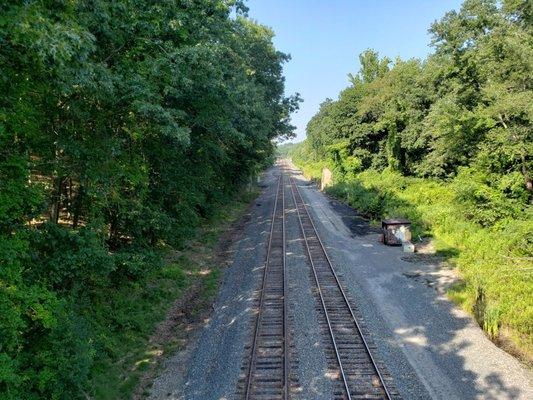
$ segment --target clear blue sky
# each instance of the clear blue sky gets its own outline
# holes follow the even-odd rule
[[[246,3],[250,9],[249,16],[259,22],[272,28],[276,34],[274,41],[279,50],[291,54],[292,60],[285,66],[286,86],[287,95],[298,91],[304,100],[298,113],[293,116],[292,122],[297,128],[297,141],[305,139],[305,126],[318,109],[320,103],[328,97],[335,99],[340,91],[349,84],[347,74],[359,71],[358,55],[367,48],[373,48],[383,56],[407,58],[423,58],[433,50],[429,47],[430,37],[427,31],[433,21],[440,19],[447,11],[460,8],[461,0],[250,0]]]

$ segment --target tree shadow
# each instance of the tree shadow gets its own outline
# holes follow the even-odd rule
[[[517,385],[520,380],[506,371],[497,371],[495,365],[505,368],[514,362],[502,362],[499,358],[510,357],[491,343],[482,333],[474,319],[459,310],[423,279],[440,267],[425,270],[420,262],[405,262],[397,249],[384,246],[367,247],[368,236],[380,231],[370,227],[371,222],[346,204],[330,197],[329,202],[351,231],[353,240],[361,240],[360,245],[341,243],[336,237],[325,234],[323,239],[332,258],[333,263],[338,265],[338,270],[342,284],[347,288],[351,302],[363,316],[369,332],[373,336],[383,362],[403,357],[407,358],[415,371],[412,375],[408,371],[394,370],[394,378],[402,382],[402,387],[413,387],[413,376],[421,376],[422,385],[428,390],[428,397],[447,399],[512,399],[527,398],[527,386]],[[439,249],[434,256],[442,260],[454,259],[461,253],[458,248],[449,247]],[[417,211],[407,215],[414,225],[423,226],[427,223]],[[365,248],[369,249],[367,254],[362,254],[356,266],[346,257],[346,253],[365,252]],[[413,206],[406,202],[388,193],[388,201],[396,201],[400,208]],[[409,390],[406,398],[428,398]],[[310,200],[306,200],[311,209],[316,205]],[[366,230],[364,224],[370,226]]]

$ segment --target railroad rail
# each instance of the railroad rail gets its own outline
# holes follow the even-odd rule
[[[253,340],[251,347],[251,353],[244,384],[244,396],[245,400],[260,399],[278,399],[289,400],[289,369],[288,318],[286,299],[287,287],[285,269],[285,256],[286,252],[285,241],[285,186],[283,173],[278,178],[276,193],[272,215],[270,233],[259,301],[258,311],[256,316]]]
[[[300,191],[293,178],[290,176],[290,185],[309,261],[311,265],[321,307],[327,323],[327,327],[338,369],[341,382],[343,389],[336,394],[337,398],[352,400],[353,399],[392,399],[391,394],[372,354],[368,343],[363,334],[359,323],[344,291],[324,246],[319,236],[307,207],[302,198]]]

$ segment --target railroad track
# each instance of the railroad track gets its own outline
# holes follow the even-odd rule
[[[321,310],[325,318],[335,362],[334,368],[338,371],[339,378],[342,387],[335,394],[335,398],[342,399],[392,399],[391,391],[387,388],[384,378],[371,352],[369,344],[364,336],[360,325],[344,291],[307,208],[302,198],[298,187],[290,177],[291,192],[295,203],[306,250],[316,285]]]
[[[282,173],[278,180],[271,223],[270,233],[259,301],[258,312],[255,318],[255,326],[249,361],[245,369],[246,373],[242,388],[244,400],[258,399],[282,399],[287,400],[289,396],[289,365],[288,318],[287,305],[285,300],[287,287],[285,269],[285,189],[284,178]]]
[[[293,179],[289,178],[290,187],[316,289],[319,302],[319,311],[324,320],[329,341],[326,347],[329,354],[328,361],[331,369],[338,373],[338,387],[331,397],[335,399],[397,399],[398,395],[386,386],[386,381],[373,356],[370,347],[336,273],[298,188]],[[285,268],[286,245],[285,224],[285,179],[283,173],[278,178],[267,249],[267,253],[258,302],[258,311],[254,318],[253,336],[248,357],[245,361],[243,369],[245,374],[239,385],[238,396],[247,400],[260,399],[266,400],[289,399],[291,392],[290,367],[297,368],[297,361],[295,357],[291,360],[288,328],[287,289],[288,285]]]

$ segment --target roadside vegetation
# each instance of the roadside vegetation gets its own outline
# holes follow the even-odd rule
[[[227,0],[149,1],[73,1],[3,1],[0,5],[0,251],[0,399],[9,399],[126,398],[136,380],[128,375],[138,360],[138,353],[176,296],[189,286],[194,263],[183,257],[170,263],[163,257],[172,249],[184,249],[199,225],[213,220],[240,189],[273,159],[273,139],[290,137],[289,113],[298,106],[299,97],[285,97],[281,66],[290,58],[272,47],[273,31],[248,19],[243,2]]]
[[[168,246],[160,249],[161,261],[160,267],[154,269],[137,280],[122,284],[118,289],[110,288],[98,291],[98,297],[93,299],[91,304],[86,304],[86,316],[90,321],[95,336],[99,338],[100,356],[95,358],[89,382],[94,399],[111,400],[140,398],[151,382],[163,358],[182,346],[186,342],[189,326],[208,309],[217,291],[223,260],[218,258],[219,239],[231,228],[231,224],[239,218],[258,193],[244,190],[233,197],[232,201],[222,206],[208,219],[202,222],[194,234],[178,249]],[[181,298],[185,295],[185,304],[181,304]],[[177,302],[181,305],[179,309],[174,309]]]
[[[429,236],[434,238],[438,251],[458,266],[464,282],[450,290],[449,295],[473,315],[490,337],[505,344],[529,361],[533,360],[533,210],[532,206],[533,128],[533,10],[529,1],[466,0],[459,12],[450,12],[430,27],[435,52],[426,59],[390,60],[369,49],[360,55],[361,69],[357,75],[349,75],[351,84],[340,93],[337,100],[326,100],[307,126],[307,138],[304,142],[281,149],[279,154],[288,154],[307,176],[320,180],[322,168],[327,167],[333,171],[334,183],[327,191],[373,219],[385,217],[407,217],[414,222],[414,237]]]

